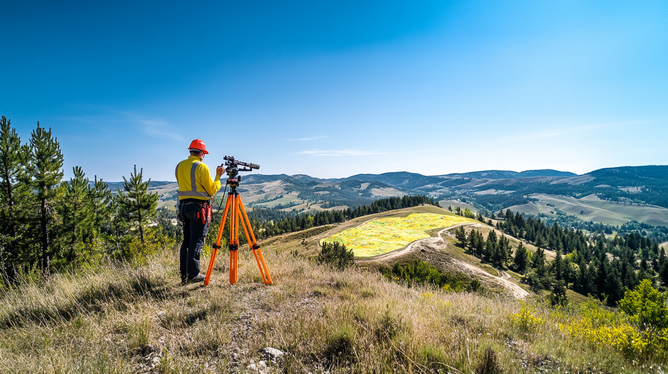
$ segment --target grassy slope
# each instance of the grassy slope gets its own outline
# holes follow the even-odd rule
[[[98,271],[72,275],[56,275],[42,285],[24,284],[15,289],[0,292],[0,372],[230,372],[234,367],[244,372],[251,361],[258,362],[260,348],[271,346],[286,352],[287,356],[281,370],[274,368],[272,372],[321,372],[334,364],[332,372],[427,372],[432,369],[454,372],[478,372],[487,348],[493,349],[504,373],[535,372],[542,369],[576,372],[612,372],[623,366],[630,372],[646,372],[641,363],[632,363],[607,347],[594,347],[569,340],[555,324],[578,313],[565,309],[558,318],[543,304],[537,304],[535,315],[548,319],[535,331],[525,332],[510,322],[511,314],[519,312],[519,302],[499,294],[448,293],[428,288],[408,288],[385,280],[370,268],[350,269],[342,272],[318,265],[294,252],[316,254],[318,239],[374,217],[366,216],[342,224],[315,228],[263,241],[263,250],[274,281],[272,286],[263,286],[251,253],[245,249],[240,250],[239,284],[231,286],[226,282],[226,252],[220,255],[209,287],[179,285],[177,253],[165,251],[140,267],[112,263]],[[374,215],[380,217],[411,214],[416,211],[435,212],[438,208],[425,206]],[[446,235],[451,250],[448,255],[474,263],[475,259],[451,245],[454,239]],[[415,254],[426,260],[435,260],[437,253],[428,251]]]
[[[476,208],[469,204],[458,201],[450,200],[442,200],[438,202],[440,206],[446,209],[450,206],[451,206],[453,210],[457,207],[460,207],[460,209],[465,210],[467,207],[471,212],[476,213],[478,212]]]
[[[431,237],[442,229],[463,224],[470,224],[476,222],[471,219],[444,212],[440,214],[426,213],[412,214],[404,218],[384,218],[372,221],[355,228],[351,228],[328,237],[322,241],[337,242],[345,244],[348,248],[353,249],[356,257],[372,257],[395,251],[405,247],[412,242]]]
[[[654,206],[640,206],[606,201],[589,197],[579,199],[561,196],[541,194],[530,195],[540,200],[538,202],[508,207],[514,212],[520,211],[529,214],[533,214],[537,215],[541,213],[548,215],[556,214],[554,208],[557,208],[584,221],[591,221],[614,225],[620,225],[631,220],[635,220],[652,225],[668,226],[668,209]],[[547,203],[555,205],[554,207],[548,206]]]
[[[179,285],[175,252],[154,258],[148,265],[136,268],[125,265],[110,265],[99,272],[72,276],[55,276],[45,285],[26,284],[3,294],[0,300],[0,371],[5,372],[228,372],[235,367],[245,369],[252,361],[259,362],[258,350],[269,345],[288,353],[283,368],[288,372],[319,372],[340,360],[349,361],[331,372],[427,372],[430,368],[466,372],[477,371],[487,348],[493,348],[505,373],[524,372],[521,362],[532,372],[544,368],[574,371],[593,367],[610,370],[625,364],[627,369],[633,366],[605,347],[590,348],[564,339],[553,323],[546,323],[535,333],[525,334],[509,323],[510,315],[520,310],[517,301],[498,297],[490,298],[468,293],[445,293],[436,290],[409,288],[383,280],[377,273],[351,269],[344,272],[336,271],[285,252],[265,251],[275,284],[268,287],[260,283],[256,268],[248,251],[241,251],[240,281],[236,287],[227,284],[223,270],[219,266],[209,287]],[[548,311],[539,305],[538,315],[547,315]],[[343,354],[335,355],[337,347]]]

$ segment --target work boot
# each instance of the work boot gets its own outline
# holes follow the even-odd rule
[[[195,283],[202,282],[205,280],[205,276],[201,274],[198,274],[198,275],[188,280],[188,283]]]

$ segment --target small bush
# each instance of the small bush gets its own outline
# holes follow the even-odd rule
[[[147,316],[142,321],[128,326],[128,337],[129,345],[130,349],[139,351],[143,353],[146,349],[149,343],[149,339],[150,335],[151,325]]]
[[[559,324],[559,328],[573,339],[589,343],[595,346],[606,345],[619,350],[630,358],[638,358],[654,356],[661,360],[665,360],[665,353],[668,349],[668,328],[660,329],[646,329],[642,326],[638,326],[624,313],[617,313],[600,308],[595,302],[590,301],[581,305],[580,310],[581,317],[570,320],[563,324]]]
[[[388,304],[382,317],[380,318],[378,326],[375,332],[378,341],[383,342],[390,341],[396,336],[400,329],[401,323],[399,319],[392,312],[389,304]]]
[[[518,327],[522,332],[527,333],[534,333],[540,326],[544,324],[545,320],[542,318],[535,316],[533,308],[529,307],[524,301],[520,301],[521,305],[521,309],[519,313],[511,315],[511,319],[512,323]]]
[[[482,359],[478,365],[475,372],[479,374],[499,374],[503,372],[500,366],[494,350],[488,347],[485,351],[484,355]]]
[[[429,368],[434,370],[443,369],[446,358],[443,350],[436,347],[432,345],[425,345],[419,349],[419,357],[423,364]]]
[[[345,245],[339,242],[323,242],[321,252],[317,259],[318,263],[331,265],[333,267],[342,270],[353,265],[354,263],[354,255],[352,249],[348,249]]]
[[[326,363],[331,366],[339,366],[356,362],[355,351],[355,328],[348,324],[344,324],[336,330],[336,332],[327,339],[323,353],[323,356]]]
[[[459,292],[466,290],[474,292],[484,289],[478,279],[474,277],[470,278],[463,274],[458,272],[445,273],[432,265],[419,259],[417,259],[407,264],[401,265],[397,263],[391,268],[382,267],[378,270],[387,278],[411,286],[415,285],[430,286],[434,286],[442,289],[447,292],[452,290]]]

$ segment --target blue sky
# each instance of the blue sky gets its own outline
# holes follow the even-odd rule
[[[203,138],[212,153],[204,160],[211,166],[222,163],[224,154],[260,164],[262,174],[306,174],[318,177],[345,177],[353,174],[409,171],[432,175],[490,169],[516,170],[551,168],[579,173],[612,166],[666,164],[668,152],[668,1],[317,1],[79,2],[21,1],[0,3],[0,114],[7,116],[26,143],[37,122],[52,129],[62,146],[67,178],[76,164],[87,173],[115,182],[130,174],[135,163],[153,180],[173,180],[174,165],[187,155],[187,146],[193,138]]]

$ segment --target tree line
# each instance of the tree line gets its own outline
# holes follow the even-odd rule
[[[540,221],[507,211],[499,216],[506,219],[497,223],[497,228],[503,232],[519,239],[523,239],[537,247],[536,252],[530,253],[521,242],[512,257],[512,249],[507,242],[497,238],[493,230],[484,240],[482,234],[472,230],[467,236],[463,228],[456,229],[456,237],[462,246],[483,260],[501,268],[508,267],[525,275],[523,281],[531,286],[532,290],[551,289],[555,292],[563,292],[566,287],[585,295],[591,295],[605,301],[612,306],[622,299],[627,289],[635,289],[643,280],[647,280],[661,289],[668,289],[668,260],[664,249],[659,247],[659,243],[638,233],[633,233],[607,238],[602,234],[587,235],[579,230],[563,229],[556,223],[549,227]],[[555,260],[547,262],[544,249],[554,250]]]
[[[167,239],[148,227],[156,214],[158,194],[148,192],[150,180],[144,181],[142,168],[137,172],[136,165],[128,180],[124,177],[123,191],[119,190],[114,196],[104,181],[96,176],[91,181],[79,166],[73,167],[73,177],[68,181],[64,181],[63,165],[64,159],[59,142],[50,129],[42,128],[38,122],[27,143],[23,144],[10,120],[2,116],[0,122],[0,270],[10,281],[23,272],[46,272],[98,261],[105,257],[122,258],[134,258],[139,252],[148,250],[150,245]]]
[[[267,213],[261,210],[255,216],[255,210],[249,213],[249,218],[255,218],[256,224],[260,237],[269,237],[286,233],[307,229],[311,227],[343,222],[348,220],[367,215],[426,204],[439,206],[437,201],[431,198],[422,195],[414,196],[406,195],[402,197],[394,197],[379,199],[374,201],[368,205],[363,205],[353,209],[325,211],[319,211],[313,215],[309,214],[303,214],[292,217],[286,217],[276,220],[265,220],[263,221],[256,219]]]
[[[394,197],[379,199],[368,205],[359,206],[354,209],[323,211],[316,212],[316,214],[287,212],[275,209],[254,207],[248,214],[252,229],[258,239],[262,239],[284,234],[308,229],[314,227],[343,222],[362,216],[426,204],[440,206],[436,200],[422,195],[412,196],[406,195],[402,197]],[[215,242],[220,224],[220,217],[216,215],[206,240]],[[223,230],[223,238],[229,238],[229,224]],[[240,244],[246,244],[245,236],[239,235]]]

